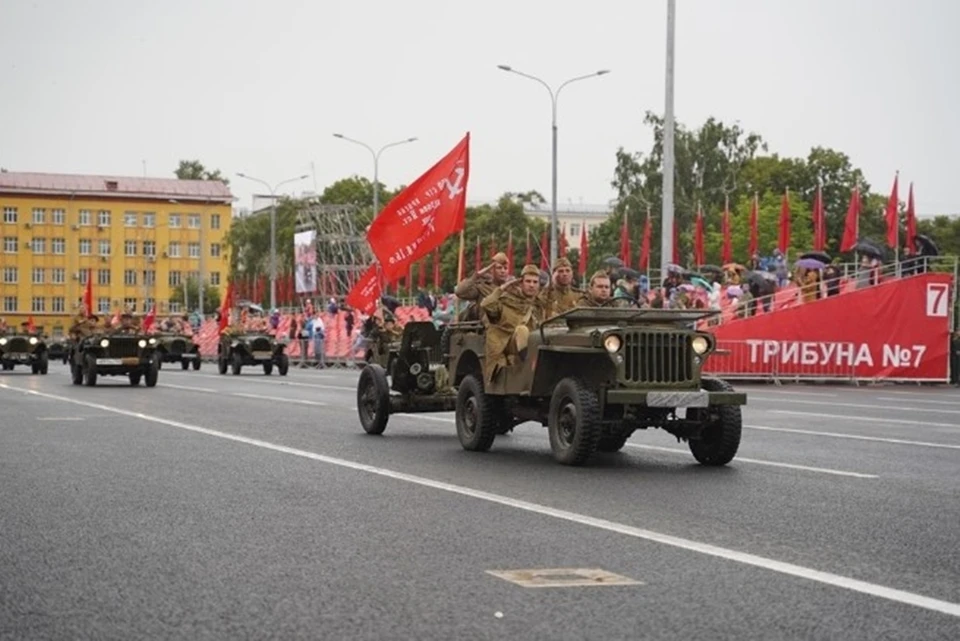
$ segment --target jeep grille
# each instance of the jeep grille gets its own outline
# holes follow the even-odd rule
[[[252,351],[271,351],[271,347],[269,339],[261,337],[253,339],[250,343],[250,347]]]
[[[134,338],[118,337],[109,337],[110,343],[105,351],[109,357],[120,358],[139,357],[139,349],[138,345],[139,337]]]
[[[171,354],[180,355],[184,353],[186,345],[184,339],[176,339],[171,342],[169,350]]]
[[[663,332],[639,332],[625,332],[623,339],[624,377],[629,382],[656,384],[693,384],[695,375],[692,360],[691,336],[687,333]]]
[[[9,337],[5,347],[7,352],[16,353],[27,352],[31,351],[28,339],[21,337]]]

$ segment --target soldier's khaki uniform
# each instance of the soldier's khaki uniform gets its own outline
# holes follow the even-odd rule
[[[537,328],[543,316],[538,297],[526,297],[520,289],[520,283],[516,282],[506,289],[497,288],[481,302],[480,306],[489,321],[485,336],[485,350],[484,377],[486,382],[491,382],[498,369],[514,365],[517,357],[526,348],[529,333]]]
[[[479,304],[498,287],[493,281],[490,275],[479,276],[474,274],[459,282],[456,287],[454,293],[458,299],[472,303],[461,314],[458,320],[465,321],[481,320],[479,312]],[[508,261],[505,253],[499,252],[493,257],[492,261],[506,265]]]
[[[582,293],[577,300],[576,307],[595,307],[612,306],[608,299],[607,301],[600,301],[594,298],[589,292]],[[605,306],[604,303],[608,303]]]
[[[561,287],[552,282],[539,293],[539,303],[543,310],[544,318],[549,318],[570,310],[577,307],[580,299],[586,292],[571,286]],[[560,258],[554,266],[554,270],[560,267],[573,267],[567,258]]]

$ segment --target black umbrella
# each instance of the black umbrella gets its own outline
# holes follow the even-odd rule
[[[854,247],[854,251],[874,258],[881,259],[884,257],[884,252],[882,248],[873,242],[868,240],[860,240]]]
[[[933,240],[924,234],[917,234],[914,238],[914,243],[922,256],[938,256],[939,252],[937,246]]]
[[[821,262],[826,264],[830,263],[832,259],[828,253],[821,251],[812,251],[802,254],[799,259],[813,259]]]
[[[711,265],[701,265],[699,268],[701,272],[706,273],[723,274],[723,269],[720,267],[715,265]]]
[[[392,296],[388,295],[381,295],[381,302],[385,308],[393,314],[400,305],[400,300]]]
[[[624,267],[624,263],[621,259],[617,257],[612,256],[607,258],[602,261],[602,265],[606,267],[620,268]]]
[[[640,272],[634,269],[627,267],[625,267],[620,270],[620,277],[632,280],[637,280],[640,276]]]
[[[778,279],[776,274],[772,272],[756,270],[746,273],[745,280],[752,282],[756,282],[760,283],[771,282],[776,283]]]

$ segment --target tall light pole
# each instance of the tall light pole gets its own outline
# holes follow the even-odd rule
[[[676,5],[675,0],[667,0],[667,27],[666,50],[664,127],[662,182],[663,188],[661,226],[661,280],[667,274],[667,264],[673,261],[674,227],[674,167],[675,163],[674,148],[674,90],[675,40]]]
[[[357,144],[367,149],[371,154],[374,160],[373,201],[374,219],[379,213],[379,189],[378,168],[380,156],[385,149],[413,142],[419,139],[414,137],[386,144],[377,150],[365,143],[343,135],[339,133],[334,133],[333,136],[340,139]]]
[[[558,136],[557,113],[557,103],[561,90],[566,86],[574,82],[604,75],[610,73],[610,70],[600,70],[593,73],[572,78],[563,82],[554,90],[544,81],[537,77],[517,70],[507,65],[497,65],[501,70],[519,75],[537,82],[547,89],[551,99],[552,107],[552,172],[551,195],[551,267],[556,263],[558,251],[558,228],[557,197],[557,146]]]
[[[245,174],[237,171],[237,176],[260,183],[266,187],[270,194],[271,198],[270,223],[270,310],[276,308],[276,283],[277,273],[276,250],[276,191],[282,185],[306,179],[310,176],[306,174],[300,176],[283,180],[272,187],[265,181]]]

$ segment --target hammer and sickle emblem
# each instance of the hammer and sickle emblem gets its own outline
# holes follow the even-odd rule
[[[451,184],[449,177],[443,179],[444,188],[448,190],[448,198],[452,199],[464,191],[461,185],[465,172],[463,167],[456,167],[454,171],[456,175],[456,181]]]

